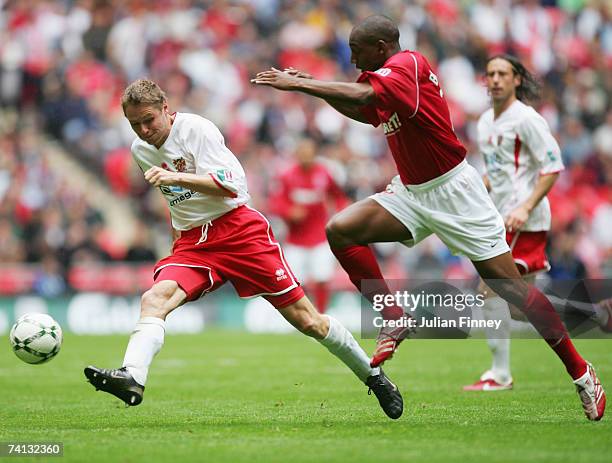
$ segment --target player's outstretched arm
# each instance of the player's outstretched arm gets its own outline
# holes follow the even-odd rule
[[[347,117],[348,117],[359,122],[369,124],[369,122],[365,116],[361,113],[360,109],[361,105],[351,104],[353,103],[347,103],[336,99],[330,98],[323,99],[331,106],[336,110]]]
[[[369,123],[365,116],[361,113],[360,109],[361,105],[353,103],[344,102],[340,100],[332,98],[323,98],[327,103],[342,114],[356,121],[364,123]],[[283,69],[283,72],[295,77],[305,79],[313,79],[313,76],[305,72],[296,69],[292,67]]]
[[[299,71],[291,70],[284,72],[273,68],[270,70],[261,72],[250,82],[259,85],[267,85],[280,90],[289,91],[298,91],[324,99],[340,112],[364,123],[366,119],[359,113],[358,108],[373,102],[376,94],[370,84],[366,83],[326,82],[299,75]]]
[[[347,102],[332,98],[323,98],[327,103],[342,114],[354,120],[364,123],[369,123],[365,116],[361,113],[360,109],[362,105]],[[296,69],[292,67],[283,69],[283,72],[295,77],[305,79],[313,79],[313,76],[305,72]]]
[[[256,78],[251,80],[252,83],[263,85],[269,85],[282,90],[292,90],[299,91],[321,97],[323,99],[332,107],[342,114],[354,120],[364,123],[369,123],[365,116],[361,113],[360,108],[364,105],[360,102],[349,101],[345,99],[333,97],[325,97],[303,89],[285,89],[271,83],[264,82],[265,78],[263,74],[269,72],[275,75],[280,72],[276,69],[272,67],[271,71],[266,71],[258,74]],[[312,75],[309,74],[291,67],[284,69],[283,74],[286,74],[296,79],[314,80]],[[323,84],[326,82],[317,81]],[[262,79],[258,79],[258,77],[262,77]]]
[[[215,196],[224,196],[231,197],[235,194],[229,190],[224,188],[214,181],[212,177],[187,173],[169,171],[157,166],[153,166],[144,173],[145,178],[151,185],[156,187],[163,186],[179,186],[194,191]]]

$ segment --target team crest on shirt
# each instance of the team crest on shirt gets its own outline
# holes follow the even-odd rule
[[[177,172],[186,172],[186,163],[185,159],[181,157],[182,158],[174,159],[172,161],[174,166]]]

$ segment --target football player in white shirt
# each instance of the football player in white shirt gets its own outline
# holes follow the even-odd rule
[[[478,122],[478,143],[485,160],[486,170],[485,183],[496,206],[504,218],[506,229],[506,239],[520,274],[532,284],[538,272],[546,272],[550,269],[545,252],[547,232],[551,224],[551,213],[547,195],[564,167],[559,146],[552,135],[545,119],[522,101],[537,99],[539,87],[535,79],[516,58],[505,54],[489,59],[486,68],[486,84],[492,100],[492,107],[481,116]],[[486,320],[502,320],[499,329],[491,328],[486,332],[493,359],[491,368],[484,373],[476,383],[464,387],[464,390],[495,391],[513,389],[513,380],[510,370],[510,311],[507,303],[482,282],[480,290],[486,297],[483,314]],[[595,312],[594,317],[605,331],[612,331],[611,307],[608,300],[606,306],[596,304],[585,309]],[[524,319],[517,308],[511,311],[514,317]],[[582,305],[574,303],[575,308]]]
[[[262,214],[246,205],[249,199],[245,174],[241,165],[224,143],[222,135],[213,123],[198,115],[169,112],[165,94],[154,81],[138,80],[127,87],[122,98],[123,111],[137,137],[132,146],[132,155],[144,173],[145,178],[152,186],[160,188],[169,206],[175,239],[171,255],[158,262],[154,270],[154,285],[142,295],[140,318],[130,338],[121,369],[105,369],[89,366],[84,371],[87,378],[96,389],[111,393],[133,407],[142,401],[149,366],[164,342],[165,320],[168,314],[186,302],[200,298],[229,281],[243,298],[263,296],[299,331],[316,339],[353,371],[355,375],[373,391],[387,416],[395,420],[402,415],[403,403],[399,389],[386,377],[381,369],[370,366],[368,357],[350,333],[334,318],[319,313],[308,299],[287,264],[280,246],[275,239],[269,223]]]

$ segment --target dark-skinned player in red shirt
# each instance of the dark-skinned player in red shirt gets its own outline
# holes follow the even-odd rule
[[[287,91],[297,91],[321,98],[349,118],[376,126],[382,125],[399,173],[385,191],[355,203],[332,217],[326,228],[330,247],[355,286],[371,301],[374,294],[362,290],[361,280],[378,280],[385,286],[382,273],[368,244],[378,242],[401,242],[411,247],[434,232],[454,252],[469,257],[480,275],[499,296],[520,309],[563,362],[575,385],[588,420],[599,420],[604,414],[606,398],[603,388],[592,367],[576,350],[564,325],[548,299],[536,288],[521,279],[505,239],[504,222],[490,199],[480,176],[465,160],[466,151],[454,133],[447,104],[438,79],[423,55],[411,50],[402,51],[399,44],[399,30],[392,20],[381,14],[367,18],[352,29],[349,40],[352,61],[362,72],[356,83],[322,82],[294,69],[281,71],[274,68],[257,74],[252,83]],[[408,317],[399,306],[388,306],[381,312],[385,320],[397,322],[386,324],[379,334],[371,365],[379,365],[392,356],[399,344],[409,333],[408,323],[400,323]]]

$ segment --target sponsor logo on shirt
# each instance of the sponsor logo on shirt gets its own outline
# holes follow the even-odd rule
[[[399,130],[402,124],[396,111],[387,121],[382,123],[384,132],[386,136],[393,134]]]
[[[187,191],[186,193],[182,194],[171,201],[169,202],[169,206],[173,206],[184,201],[189,199],[195,195],[195,192],[191,191]]]
[[[496,151],[490,153],[484,153],[484,159],[488,174],[493,175],[498,172],[502,170],[502,158],[500,154]]]
[[[171,186],[163,185],[159,187],[161,191],[164,195],[168,195],[175,196],[176,194],[180,194],[183,192],[183,188],[178,186]]]
[[[163,185],[159,187],[161,191],[164,195],[174,197],[169,202],[169,206],[175,206],[175,205],[191,198],[195,195],[195,191],[187,190],[179,186],[167,186]]]

